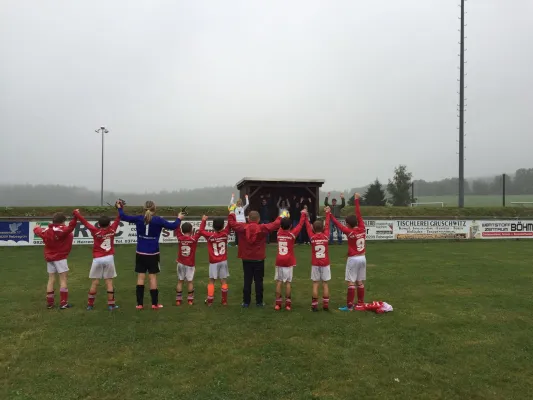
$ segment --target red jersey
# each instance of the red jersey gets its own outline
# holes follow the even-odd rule
[[[203,230],[200,231],[200,234],[206,238],[207,242],[208,251],[210,264],[215,264],[220,262],[227,261],[227,246],[230,228],[228,223],[225,228],[218,232],[210,232]]]
[[[308,235],[310,239],[312,252],[312,261],[311,265],[319,267],[325,267],[330,265],[329,252],[329,227],[331,214],[328,212],[325,219],[324,224],[324,232],[314,233],[310,222],[306,219],[306,226]]]
[[[280,229],[277,235],[278,249],[278,253],[276,257],[276,266],[281,267],[294,267],[296,264],[296,260],[294,252],[294,247],[295,239],[299,234],[307,217],[307,213],[302,213],[300,219],[299,223],[296,227],[291,230],[286,230]]]
[[[175,233],[178,240],[179,241],[178,256],[177,262],[183,265],[191,267],[195,267],[195,257],[198,241],[201,235],[201,232],[205,229],[206,221],[202,220],[199,229],[192,235],[187,235],[183,234],[180,228],[176,229]]]
[[[347,235],[348,241],[348,257],[365,255],[366,249],[366,228],[362,217],[360,211],[360,206],[359,201],[360,200],[356,199],[355,204],[356,218],[357,216],[358,226],[352,229],[342,224],[338,221],[333,216],[331,217],[334,223],[340,228],[343,233]]]
[[[43,239],[44,245],[44,255],[47,262],[59,261],[67,258],[72,248],[73,240],[73,235],[72,233],[77,223],[77,219],[75,216],[70,222],[68,226],[61,224],[51,224],[46,228],[42,228],[38,226],[34,228],[34,233]]]
[[[115,254],[114,246],[116,231],[118,229],[120,222],[120,216],[116,217],[112,224],[105,228],[98,228],[91,224],[78,212],[74,211],[74,216],[82,222],[91,233],[94,239],[93,250],[93,259]]]

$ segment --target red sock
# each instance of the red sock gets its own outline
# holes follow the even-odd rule
[[[194,301],[194,290],[190,292],[188,292],[188,296],[187,300],[190,301]]]
[[[182,292],[180,291],[178,292],[177,290],[176,295],[176,301],[182,301]]]
[[[286,307],[291,307],[292,303],[291,298],[289,297],[285,299],[285,303]]]
[[[316,309],[318,306],[318,299],[316,298],[312,298],[312,305],[311,303],[312,309]]]
[[[365,290],[364,285],[362,285],[357,287],[357,293],[358,303],[360,304],[364,304],[364,300]]]
[[[53,306],[55,302],[55,296],[54,291],[50,291],[52,292],[47,292],[47,303],[49,306]]]
[[[355,286],[351,285],[349,287],[348,285],[347,296],[347,306],[352,309],[355,296]]]
[[[323,307],[324,309],[328,309],[329,307],[329,297],[323,297]]]
[[[226,288],[222,288],[221,291],[222,299],[222,303],[227,303],[228,289]]]
[[[95,298],[97,293],[95,292],[89,292],[88,295],[88,306],[94,306]]]
[[[282,299],[281,295],[276,294],[276,306],[277,306],[281,307],[282,305]]]
[[[62,306],[68,304],[68,288],[60,288],[60,305]]]

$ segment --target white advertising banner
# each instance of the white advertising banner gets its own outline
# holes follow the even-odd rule
[[[470,238],[470,221],[464,220],[395,220],[394,233],[395,239],[402,240],[435,239],[465,239]]]
[[[520,238],[529,239],[533,239],[533,221],[531,220],[524,221],[518,220],[507,220],[493,221],[486,220],[482,221],[471,221],[471,237],[477,239],[516,239]]]
[[[135,244],[137,241],[136,228],[135,224],[125,222],[121,222],[115,238],[115,244]],[[79,222],[73,232],[74,236],[73,245],[87,244],[92,244],[93,240],[90,231],[82,224]],[[33,230],[35,226],[47,227],[50,223],[49,221],[30,222],[30,231],[29,235],[30,239],[30,244],[35,245],[43,245],[42,239],[34,234]],[[162,243],[176,243],[178,242],[174,231],[169,231],[163,228],[159,242]],[[192,224],[194,231],[198,229],[201,221],[184,221],[183,223],[188,222]],[[206,231],[212,231],[212,221],[207,220]],[[229,239],[230,243],[234,241],[234,235],[232,232]],[[94,225],[98,222],[90,219],[87,221]],[[205,242],[205,238],[201,237],[199,242]]]
[[[378,240],[396,240],[471,239],[533,239],[533,220],[456,220],[452,219],[432,220],[414,220],[365,220],[367,239],[371,241]],[[0,246],[7,246],[42,245],[42,240],[33,234],[33,228],[38,225],[45,227],[51,222],[47,221],[31,222],[23,221],[0,221]],[[121,222],[115,240],[116,244],[135,244],[137,240],[135,225],[125,222]],[[74,245],[92,244],[93,240],[89,230],[79,222],[74,231]],[[175,232],[163,229],[160,239],[160,243],[177,243]],[[195,231],[199,228],[200,220],[184,221],[192,224]],[[212,231],[212,221],[207,221],[206,230]],[[90,218],[89,222],[96,225],[96,220]],[[230,236],[230,241],[235,241],[233,232]],[[201,238],[200,242],[205,242],[205,238]],[[334,240],[336,240],[336,232],[334,232]],[[345,241],[347,236],[343,235]]]

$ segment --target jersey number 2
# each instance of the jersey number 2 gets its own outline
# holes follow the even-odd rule
[[[326,256],[325,251],[326,253],[326,247],[323,245],[317,245],[315,248],[316,252],[315,253],[316,258],[319,259],[324,259]]]

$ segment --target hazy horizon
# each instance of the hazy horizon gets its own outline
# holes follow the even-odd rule
[[[415,179],[431,181],[457,176],[459,12],[456,1],[440,0],[367,3],[344,0],[329,4],[319,0],[248,2],[243,0],[154,1],[76,2],[24,0],[6,2],[0,14],[0,50],[4,57],[0,66],[0,144],[5,153],[0,163],[2,184],[58,184],[84,187],[94,191],[100,188],[100,136],[93,130],[106,125],[105,191],[136,192],[231,186],[244,177],[326,179],[325,190],[361,187],[378,178],[385,184],[396,166],[405,163]],[[514,0],[511,5],[495,0],[487,0],[482,3],[467,2],[466,103],[465,176],[484,177],[512,171],[529,164],[529,150],[533,145],[531,104],[533,100],[533,46],[532,1]]]

